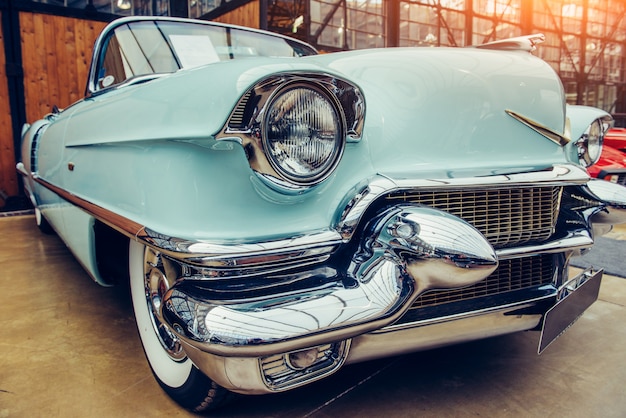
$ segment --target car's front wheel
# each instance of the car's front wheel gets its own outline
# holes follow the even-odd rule
[[[225,401],[230,392],[218,385],[199,370],[186,355],[178,339],[160,319],[158,313],[162,297],[169,287],[164,268],[162,254],[131,239],[129,251],[130,285],[133,305],[138,329],[144,351],[155,378],[167,394],[183,407],[195,412],[202,412],[214,409]]]
[[[38,207],[35,207],[34,212],[35,210],[35,216],[36,224],[40,231],[46,234],[50,235],[55,233],[54,230],[50,224],[44,216],[41,211]]]

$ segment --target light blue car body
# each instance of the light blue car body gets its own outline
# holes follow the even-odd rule
[[[106,285],[111,281],[102,275],[97,243],[103,227],[164,254],[184,267],[157,301],[166,308],[155,316],[170,328],[196,366],[221,386],[242,393],[264,393],[288,389],[328,375],[346,363],[537,327],[547,311],[571,290],[591,281],[599,286],[601,272],[583,272],[574,285],[566,285],[569,258],[591,247],[594,236],[625,220],[626,188],[590,180],[581,164],[593,122],[607,129],[610,117],[600,109],[566,105],[562,83],[548,64],[531,54],[533,37],[474,48],[402,48],[356,51],[298,57],[255,57],[218,62],[105,88],[93,88],[103,80],[91,75],[86,98],[25,128],[20,169],[29,198],[95,280]],[[256,131],[233,129],[230,123],[249,93],[268,81],[293,78],[304,84],[326,79],[344,97],[355,98],[355,132],[346,135],[340,160],[326,178],[304,187],[289,187],[268,177],[251,149]],[[396,192],[476,190],[476,194],[532,188],[554,190],[552,222],[545,237],[495,244],[459,217],[412,202],[392,203]],[[521,299],[486,308],[470,307],[456,313],[470,323],[453,329],[447,313],[395,324],[423,292],[470,287],[489,276],[500,263],[545,256],[554,261],[545,283],[535,284]],[[261,284],[254,296],[217,301],[207,296],[213,278],[221,285],[234,278],[300,283],[317,277],[324,284],[270,295]],[[327,369],[291,367],[291,352],[338,343]],[[281,355],[293,375],[284,381],[270,374],[259,378],[265,357]],[[518,205],[534,217],[532,197],[502,207],[494,203],[494,213]],[[404,333],[398,343],[387,337],[398,332],[423,332],[414,344]],[[344,119],[350,119],[350,105],[336,99]],[[489,200],[485,214],[476,216],[488,224],[491,217]],[[487,325],[475,326],[477,316],[490,316]],[[93,65],[97,66],[103,45],[97,43]],[[256,117],[263,119],[266,108],[258,104]],[[428,335],[432,323],[444,330]],[[122,22],[146,22],[146,18],[129,18]],[[330,300],[348,301],[337,307]],[[378,286],[389,291],[378,296]]]
[[[263,58],[219,63],[179,72],[147,83],[126,87],[84,99],[42,123],[35,124],[26,137],[43,124],[39,148],[39,176],[73,194],[169,236],[223,242],[253,242],[292,236],[334,227],[343,201],[364,179],[384,175],[430,179],[475,176],[525,171],[573,161],[571,152],[526,127],[505,113],[504,109],[514,110],[557,132],[564,133],[565,103],[560,81],[548,64],[523,51],[509,52],[473,49],[432,49],[425,48],[360,51],[300,58]],[[336,75],[352,80],[362,88],[368,109],[361,142],[348,144],[336,172],[325,182],[299,195],[282,195],[261,184],[251,172],[242,148],[237,143],[214,140],[239,98],[251,85],[269,75],[304,71]],[[36,192],[38,203],[65,239],[76,240],[76,231],[69,226],[78,215],[69,215],[69,222],[55,221],[59,200]],[[582,131],[597,114],[591,110],[589,118],[580,117]],[[87,252],[90,246],[70,245],[74,249]],[[78,259],[86,260],[90,257],[77,252]],[[75,168],[71,171],[66,167],[71,161]]]

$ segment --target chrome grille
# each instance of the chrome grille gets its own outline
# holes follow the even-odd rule
[[[468,287],[458,289],[436,290],[426,292],[416,300],[411,309],[428,307],[446,303],[461,301],[488,296],[492,296],[508,292],[552,283],[555,267],[554,256],[549,254],[513,259],[501,260],[497,269],[487,279]]]
[[[439,209],[459,217],[471,224],[481,232],[495,248],[509,247],[532,241],[542,241],[550,237],[553,232],[557,218],[562,187],[543,186],[545,187],[532,187],[500,189],[437,190],[429,190],[394,193],[386,197],[396,205],[398,200],[421,204]]]

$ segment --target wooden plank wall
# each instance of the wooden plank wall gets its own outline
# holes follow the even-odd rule
[[[24,73],[24,83],[27,121],[32,122],[49,113],[54,105],[64,108],[83,97],[89,68],[94,41],[107,23],[29,12],[20,12],[20,25],[22,41],[22,57]]]
[[[25,109],[27,121],[31,123],[50,112],[54,105],[64,108],[83,97],[94,42],[97,36],[107,23],[32,12],[21,11],[19,15],[22,63],[24,78]],[[8,98],[8,86],[5,68],[5,45],[0,26],[0,209],[5,203],[3,196],[15,196],[19,194],[17,176],[15,169],[15,155],[10,106]]]
[[[8,82],[6,74],[6,61],[2,25],[2,20],[0,19],[0,207],[4,206],[4,196],[13,196],[18,194],[17,176],[15,169],[15,164],[12,126],[10,105],[8,94]],[[0,17],[2,12],[0,10]]]
[[[213,21],[224,23],[233,24],[254,28],[260,28],[260,1],[252,1],[236,9],[217,18],[213,19]]]

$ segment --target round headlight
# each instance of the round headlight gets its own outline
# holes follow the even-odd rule
[[[601,121],[596,120],[588,127],[586,131],[577,143],[578,149],[578,154],[580,162],[583,166],[588,167],[596,163],[599,158],[601,153],[604,133],[604,129]]]
[[[299,185],[311,185],[319,183],[330,175],[338,163],[344,148],[345,132],[343,117],[336,102],[322,89],[312,85],[298,83],[287,86],[279,91],[270,101],[267,107],[263,132],[264,148],[268,159],[274,170],[283,178]]]

